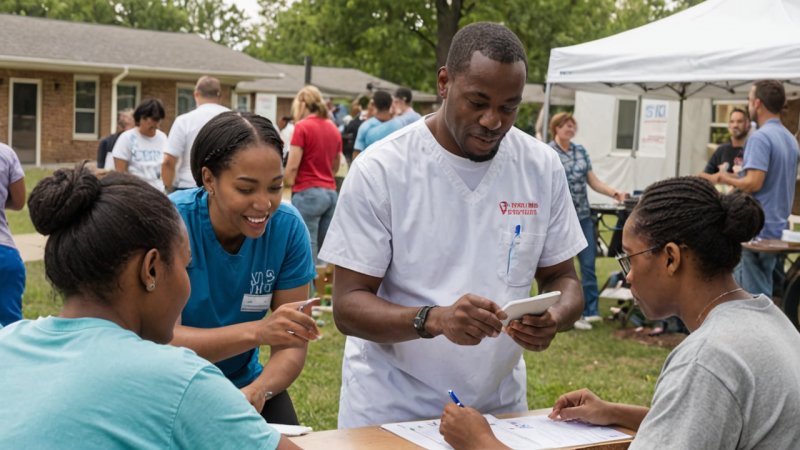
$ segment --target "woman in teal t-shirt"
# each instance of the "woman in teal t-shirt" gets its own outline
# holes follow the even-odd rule
[[[248,113],[226,112],[215,117],[201,129],[192,148],[191,169],[199,188],[176,192],[170,196],[183,219],[189,235],[193,261],[187,268],[191,282],[191,295],[176,328],[173,344],[188,347],[218,366],[269,423],[297,424],[298,420],[286,389],[300,374],[304,365],[308,341],[318,338],[318,331],[312,319],[295,307],[276,309],[282,305],[307,299],[309,284],[316,274],[307,231],[300,215],[293,207],[281,203],[283,187],[282,142],[278,132],[266,118]],[[259,361],[259,348],[262,344],[271,346],[269,359],[263,368]]]
[[[188,349],[165,345],[172,339],[174,324],[188,298],[190,285],[185,267],[191,259],[187,235],[171,202],[160,192],[133,175],[113,171],[100,180],[86,167],[59,170],[41,181],[32,192],[28,205],[35,230],[49,236],[44,259],[46,276],[56,291],[63,295],[64,305],[58,316],[19,321],[0,330],[0,359],[3,365],[0,386],[0,448],[66,449],[140,449],[299,448],[268,425],[214,366]]]

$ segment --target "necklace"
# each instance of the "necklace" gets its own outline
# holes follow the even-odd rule
[[[743,291],[743,288],[740,287],[735,289],[724,292],[716,297],[710,301],[697,317],[696,321],[700,324],[700,319],[704,317],[704,315],[708,312],[712,305],[714,305],[718,301],[728,295],[739,291]]]

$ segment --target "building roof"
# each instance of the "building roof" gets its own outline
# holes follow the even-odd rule
[[[127,67],[130,75],[149,77],[163,77],[195,79],[202,74],[211,75],[228,82],[281,76],[273,66],[234,50],[189,33],[169,32],[135,29],[120,26],[104,25],[11,15],[0,14],[0,67],[98,73],[121,73]]]
[[[362,95],[369,95],[368,83],[373,89],[386,90],[393,93],[400,85],[379,78],[357,69],[313,66],[312,71],[311,84],[318,87],[324,95],[334,97],[348,97],[352,98]],[[253,81],[245,81],[238,83],[236,91],[240,93],[261,92],[275,94],[279,97],[294,97],[305,84],[305,67],[301,65],[293,65],[277,63],[269,63],[275,70],[286,75],[281,79],[261,79]],[[431,103],[437,101],[438,96],[418,91],[413,91],[413,101]]]

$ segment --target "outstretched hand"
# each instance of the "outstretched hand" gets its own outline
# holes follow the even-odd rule
[[[613,408],[612,404],[601,399],[595,394],[586,388],[567,393],[558,398],[551,412],[548,417],[553,420],[561,421],[572,420],[579,420],[588,423],[598,425],[609,425],[614,423],[612,416]]]
[[[320,333],[315,322],[310,316],[311,303],[303,301],[288,303],[282,305],[258,323],[258,339],[261,345],[267,345],[285,347],[300,347],[305,346],[307,342],[319,339]]]

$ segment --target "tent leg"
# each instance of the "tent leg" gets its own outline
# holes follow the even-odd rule
[[[544,103],[542,108],[544,112],[543,119],[543,130],[542,134],[543,138],[543,142],[549,142],[549,119],[550,121],[549,113],[551,97],[551,84],[546,82],[545,88]]]
[[[683,120],[684,100],[682,96],[679,102],[679,116],[678,133],[678,137],[676,155],[676,164],[675,175],[676,177],[680,175],[681,156],[682,136]]]

